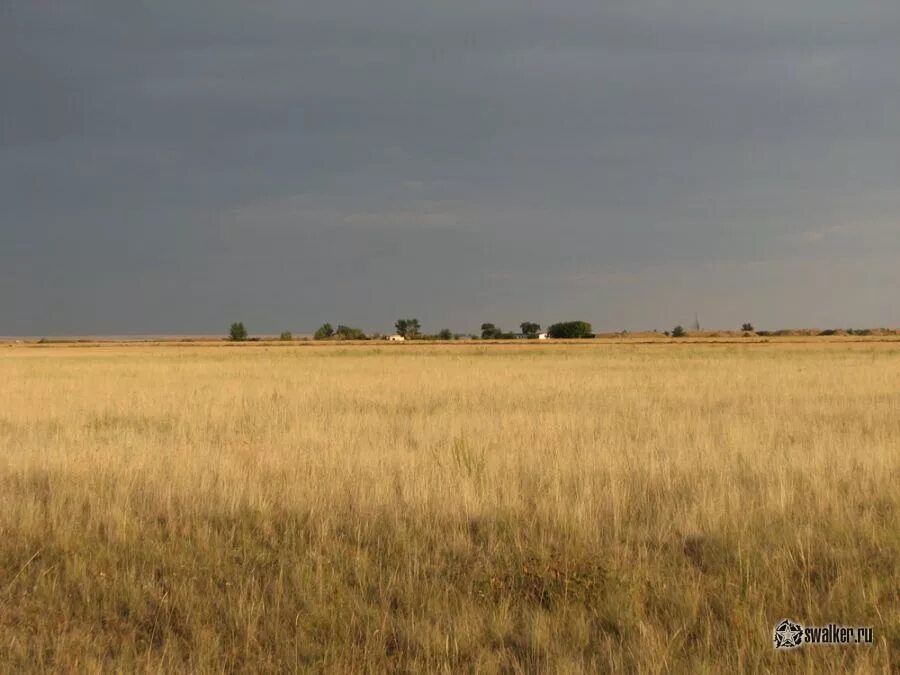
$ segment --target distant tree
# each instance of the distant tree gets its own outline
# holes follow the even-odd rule
[[[282,341],[291,341],[293,340],[293,336],[291,332],[289,331],[283,331],[280,335],[279,339]]]
[[[522,333],[528,338],[532,339],[536,338],[540,332],[541,328],[540,324],[532,322],[522,322],[520,326]]]
[[[334,334],[334,331],[330,323],[324,323],[314,334],[314,340],[322,340],[331,338]]]
[[[568,322],[562,322],[551,325],[548,329],[548,333],[551,338],[562,339],[570,339],[589,338],[593,337],[592,327],[590,323],[583,321],[570,321]]]
[[[339,325],[335,331],[335,336],[344,340],[363,340],[367,339],[365,334],[361,329],[343,325]]]
[[[492,323],[483,323],[481,326],[481,335],[482,339],[498,339],[502,334],[502,330],[497,327]]]
[[[413,318],[414,319],[398,319],[395,323],[395,328],[398,334],[407,339],[412,339],[419,336],[421,328],[420,323],[417,319]]]
[[[673,329],[671,333],[672,337],[680,338],[685,337],[687,333],[681,325],[676,325]]]
[[[742,325],[742,331],[749,332],[753,332],[754,330],[752,323],[747,322]]]
[[[236,322],[231,324],[229,334],[230,341],[244,341],[248,338],[248,333],[243,323],[241,322]]]
[[[453,332],[449,329],[446,328],[441,330],[438,334],[439,339],[444,340],[453,340]]]

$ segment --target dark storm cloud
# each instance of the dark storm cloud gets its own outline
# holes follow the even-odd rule
[[[583,316],[604,329],[666,327],[701,313],[708,325],[899,324],[900,181],[900,5],[890,2],[813,1],[737,3],[710,0],[531,3],[517,1],[425,3],[410,0],[313,2],[37,2],[11,0],[0,7],[0,334],[212,332],[238,317],[257,330],[308,329],[327,319],[386,329],[398,315],[418,315],[427,326],[472,330],[485,319],[501,323]]]

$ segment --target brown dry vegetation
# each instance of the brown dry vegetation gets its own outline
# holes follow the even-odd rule
[[[819,341],[808,344],[639,344],[296,347],[0,347],[0,659],[1,670],[322,671],[732,672],[761,670],[889,672],[900,662],[900,354],[899,343]],[[783,616],[806,622],[874,625],[876,645],[772,650],[771,627]]]

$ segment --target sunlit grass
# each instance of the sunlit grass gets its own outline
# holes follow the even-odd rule
[[[325,670],[734,672],[759,669],[873,672],[898,668],[900,630],[900,343],[821,343],[808,344],[269,347],[6,348],[0,351],[0,648],[0,663],[7,669],[240,671]],[[876,645],[773,652],[771,628],[780,618],[874,626]]]

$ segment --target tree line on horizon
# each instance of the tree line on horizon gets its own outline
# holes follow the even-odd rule
[[[536,339],[542,334],[542,327],[538,322],[526,321],[520,324],[521,333],[504,331],[493,323],[482,323],[480,335],[476,334],[455,333],[446,327],[433,334],[424,333],[417,318],[406,318],[395,321],[395,334],[402,336],[406,340],[441,340],[466,339],[500,340],[513,339]],[[389,336],[378,333],[367,334],[360,328],[339,324],[336,328],[326,321],[313,334],[313,340],[357,340],[382,339]],[[559,339],[582,339],[595,337],[590,322],[578,320],[555,323],[549,326],[546,331],[548,337]],[[244,322],[236,322],[231,324],[228,337],[232,341],[246,341],[259,338],[250,338]],[[293,341],[293,334],[289,331],[283,331],[278,338],[283,341]]]
[[[536,339],[542,334],[542,328],[539,323],[527,321],[520,324],[520,333],[505,331],[493,323],[481,323],[480,334],[455,333],[446,327],[434,334],[424,333],[418,318],[398,319],[395,323],[395,334],[402,336],[405,340],[439,340],[446,341],[459,339],[490,340]],[[367,334],[360,328],[339,324],[336,328],[326,322],[316,330],[313,336],[313,340],[372,340],[385,339],[390,336],[377,332]],[[595,337],[591,324],[585,321],[567,321],[551,324],[546,330],[547,337],[555,339],[589,339]],[[261,338],[251,338],[243,322],[231,323],[228,337],[232,341],[256,341]],[[745,336],[767,337],[788,334],[790,331],[772,331],[756,330],[752,323],[742,323],[741,330]],[[828,329],[818,332],[819,336],[848,335],[864,336],[873,334],[870,329]],[[662,332],[667,337],[682,338],[688,336],[688,332],[683,326],[677,325],[670,331]],[[279,336],[280,341],[293,341],[293,334],[289,331],[284,331]]]

